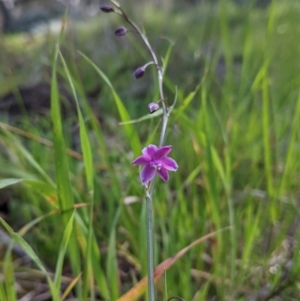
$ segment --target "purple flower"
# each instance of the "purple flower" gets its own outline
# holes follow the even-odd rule
[[[114,9],[109,5],[105,4],[100,6],[100,10],[106,13],[114,12]]]
[[[158,110],[159,108],[159,107],[158,103],[154,102],[152,102],[148,104],[148,108],[150,113],[151,114]]]
[[[134,71],[133,76],[137,79],[138,79],[142,77],[144,75],[145,71],[145,67],[143,66],[138,68]]]
[[[121,27],[119,28],[115,31],[115,35],[118,36],[123,36],[127,33],[127,29],[125,27]]]
[[[140,173],[140,177],[142,184],[147,184],[153,179],[156,173],[163,181],[168,181],[169,177],[168,171],[176,171],[178,168],[176,161],[171,158],[166,156],[172,151],[172,146],[168,146],[158,147],[151,144],[142,150],[142,155],[133,161],[132,164],[137,165],[144,165]]]

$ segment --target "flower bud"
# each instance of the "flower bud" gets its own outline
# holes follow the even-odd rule
[[[100,6],[100,10],[106,13],[114,12],[114,9],[109,5],[105,4]]]
[[[119,28],[115,31],[115,35],[118,36],[123,36],[127,33],[127,29],[125,27],[121,27]]]
[[[137,79],[142,78],[145,72],[145,67],[143,66],[138,68],[134,71],[133,76]]]
[[[158,103],[152,102],[148,104],[148,108],[150,113],[151,114],[158,110],[159,108],[159,107]]]

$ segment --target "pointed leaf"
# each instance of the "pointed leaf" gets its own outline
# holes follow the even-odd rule
[[[0,180],[0,189],[4,188],[8,186],[10,186],[23,181],[24,180],[20,179],[9,178],[7,179]]]

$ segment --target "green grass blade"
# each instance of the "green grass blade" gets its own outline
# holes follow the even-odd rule
[[[225,188],[226,185],[226,178],[225,171],[223,165],[221,161],[221,159],[216,150],[212,145],[211,149],[212,159],[215,167],[218,172],[221,179]]]
[[[91,263],[95,277],[95,282],[96,282],[102,295],[105,301],[110,299],[110,295],[109,290],[105,276],[105,275],[100,264],[100,258],[101,260],[100,254],[99,247],[95,240],[94,240],[92,245],[91,256]]]
[[[294,162],[300,158],[296,155],[296,144],[297,132],[299,131],[300,109],[300,90],[299,92],[297,102],[293,119],[291,132],[289,145],[288,145],[285,163],[284,170],[281,179],[279,189],[279,195],[281,196],[286,192],[286,188],[289,176],[293,174],[294,166]]]
[[[255,213],[255,217],[253,221],[253,206],[248,204],[246,212],[246,217],[244,221],[245,225],[245,235],[244,233],[245,241],[244,248],[242,257],[242,261],[245,266],[247,264],[247,260],[249,260],[252,251],[254,247],[255,239],[259,231],[259,222],[262,217],[261,215],[263,211],[260,209],[263,207],[259,207],[257,211]]]
[[[56,211],[58,210],[54,210],[48,213],[38,217],[34,219],[22,227],[18,232],[19,235],[24,236],[27,232],[41,221],[45,219],[45,218],[50,216],[58,212]]]
[[[110,289],[111,295],[112,300],[117,300],[119,296],[118,281],[118,270],[117,263],[116,242],[116,229],[117,223],[119,219],[122,208],[122,204],[118,209],[117,211],[113,222],[112,229],[110,234],[108,250],[107,265],[106,264],[107,270],[107,276]]]
[[[37,265],[47,278],[50,288],[52,295],[53,301],[59,301],[59,292],[56,288],[51,278],[46,269],[32,248],[18,233],[14,232],[12,228],[0,217],[0,222],[3,226],[8,232],[12,238],[14,240],[19,244],[26,253]]]
[[[17,298],[15,286],[14,267],[14,265],[12,261],[11,250],[8,250],[8,251],[4,259],[4,266],[3,273],[4,283],[6,294],[6,300],[10,300],[14,301],[18,299]]]
[[[20,179],[9,178],[7,179],[0,180],[0,189],[2,189],[9,186],[22,182],[24,180]]]
[[[174,110],[175,112],[175,116],[173,118],[175,122],[189,105],[191,102],[195,97],[200,87],[202,82],[200,82],[193,91],[188,94],[183,100],[178,109]],[[176,94],[177,95],[177,91]],[[175,97],[177,98],[177,96]]]
[[[209,112],[207,104],[207,94],[205,84],[201,91],[201,98],[203,115],[204,119],[205,147],[205,159],[203,164],[204,180],[205,183],[207,196],[206,195],[208,211],[213,224],[213,229],[220,229],[222,225],[222,221],[221,217],[220,206],[218,199],[218,184],[214,162],[213,160],[212,145],[211,139],[212,133],[210,122]],[[220,258],[220,254],[217,249],[222,249],[223,245],[223,239],[220,233],[217,237],[217,242],[218,248],[214,248],[212,251],[214,259],[217,263]],[[197,139],[201,140],[201,136]]]
[[[49,201],[53,207],[57,208],[59,207],[56,201],[57,199],[57,189],[51,185],[48,184],[48,183],[37,180],[33,180],[29,179],[31,180],[24,180],[23,183],[30,189],[31,189],[41,195],[48,200],[52,200],[50,201]]]
[[[163,76],[165,79],[165,76],[168,65],[171,53],[172,50],[174,45],[172,44],[174,43],[170,42],[169,46],[165,55],[163,59]]]
[[[153,113],[151,114],[148,113],[148,114],[141,117],[137,119],[129,120],[131,121],[121,122],[118,124],[123,125],[129,124],[138,123],[142,121],[148,120],[162,115],[163,114],[163,110],[161,108],[159,109]]]
[[[74,203],[73,200],[73,196],[71,187],[71,183],[69,177],[69,168],[68,159],[65,152],[65,140],[64,140],[62,123],[60,105],[58,88],[57,84],[56,69],[56,65],[58,53],[58,48],[56,48],[55,57],[53,64],[52,76],[51,87],[51,116],[53,124],[54,140],[54,152],[56,169],[56,173],[58,193],[60,204],[60,208],[62,212],[72,208]],[[71,216],[71,214],[69,215],[68,220]]]
[[[6,296],[6,292],[5,288],[4,281],[0,281],[0,300],[4,300],[5,301],[7,300]]]
[[[59,250],[58,257],[55,270],[54,283],[58,291],[59,289],[60,291],[61,284],[62,272],[64,259],[65,255],[69,242],[71,236],[73,231],[74,217],[75,213],[74,211],[70,218],[65,229],[62,242]]]
[[[70,72],[64,59],[59,51],[59,54],[63,64],[63,68],[67,76],[68,81],[73,95],[76,103],[78,117],[79,121],[80,129],[80,136],[81,146],[83,153],[87,182],[88,189],[93,192],[93,185],[94,175],[92,153],[87,131],[81,110],[74,84]],[[83,281],[83,298],[85,301],[88,295],[88,290],[91,289],[90,293],[93,297],[93,283],[91,259],[91,252],[93,236],[93,225],[94,203],[94,199],[92,195],[89,208],[88,229],[85,264],[84,268]],[[92,285],[89,284],[92,283]]]
[[[69,174],[70,172],[68,160],[66,153],[65,140],[64,140],[62,123],[60,105],[56,71],[56,67],[58,55],[58,47],[56,47],[52,67],[51,94],[51,116],[53,124],[54,144],[54,148],[55,164],[57,187],[60,209],[62,213],[62,219],[64,227],[66,227],[71,217],[72,213],[69,209],[73,208],[74,202]],[[81,271],[79,250],[75,233],[74,231],[70,239],[69,250],[70,260],[74,276],[78,276]],[[81,289],[81,282],[79,281],[76,287],[79,299],[82,296]]]
[[[107,280],[107,275],[106,275],[104,270],[100,264],[101,260],[101,252],[98,245],[97,240],[96,242],[94,231],[91,234],[94,239],[92,240],[91,249],[91,266],[93,271],[94,277],[95,282],[96,282],[101,294],[105,300],[111,300],[110,295],[110,293]],[[95,181],[94,188],[94,203],[98,201],[100,198],[100,188]],[[93,221],[93,219],[91,216],[95,214],[91,212],[90,213],[90,217]],[[112,180],[115,181],[114,177]]]
[[[27,161],[39,174],[47,183],[53,187],[56,187],[55,183],[53,181],[45,171],[40,164],[36,161],[32,155],[12,134],[7,131],[6,130],[6,135],[10,138],[14,145],[21,154]]]
[[[264,70],[264,75],[262,79],[262,94],[263,92],[262,99],[263,104],[262,111],[262,121],[263,139],[264,151],[265,171],[266,175],[267,185],[268,192],[270,196],[273,196],[273,186],[272,163],[272,152],[270,142],[270,100],[269,93],[268,80],[266,72],[266,70]]]
[[[93,165],[92,154],[87,132],[84,120],[82,114],[77,96],[71,75],[66,63],[61,53],[59,51],[59,55],[61,59],[63,64],[63,68],[67,76],[68,81],[71,88],[72,93],[76,103],[76,105],[78,117],[80,129],[80,138],[84,161],[86,173],[88,189],[91,190],[93,189]]]
[[[0,299],[1,300],[17,300],[16,297],[15,283],[14,274],[14,266],[11,260],[11,251],[13,247],[15,241],[13,240],[12,240],[7,249],[4,261],[4,267],[3,272],[5,281],[4,283],[5,287],[5,291],[2,291],[9,297]],[[20,229],[17,234],[21,236],[22,236],[28,232],[28,231],[42,220],[51,215],[57,212],[58,211],[53,211],[49,213],[41,216],[31,221]],[[0,286],[0,297],[1,295],[1,290],[2,288]]]

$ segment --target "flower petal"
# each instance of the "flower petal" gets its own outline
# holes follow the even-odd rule
[[[171,152],[172,148],[172,146],[170,145],[168,146],[164,146],[160,148],[158,148],[153,156],[154,159],[158,159],[162,158],[166,156]]]
[[[114,9],[109,5],[105,4],[100,6],[100,10],[101,10],[106,13],[114,12]]]
[[[156,170],[157,173],[160,178],[165,181],[168,181],[169,177],[168,170],[166,168],[162,167],[158,170]]]
[[[142,154],[145,156],[147,156],[151,158],[153,157],[155,153],[158,149],[156,145],[153,145],[151,144],[142,150]]]
[[[115,35],[118,36],[123,36],[127,33],[127,29],[126,28],[122,26],[123,27],[119,27],[115,32]]]
[[[161,159],[162,166],[166,169],[172,171],[176,171],[178,169],[178,165],[176,161],[173,159],[169,157],[165,157]]]
[[[142,183],[145,184],[149,183],[153,178],[155,174],[155,168],[150,166],[150,164],[146,164],[142,169],[140,173],[140,178]]]
[[[142,77],[143,77],[144,74],[146,69],[145,68],[144,66],[138,68],[134,71],[133,76],[137,79],[138,79]]]
[[[149,156],[147,156],[141,155],[143,156],[140,156],[133,161],[132,164],[137,165],[144,165],[148,164],[151,159]]]
[[[155,102],[152,102],[148,104],[148,108],[150,113],[151,114],[155,112],[159,109],[159,104]]]

